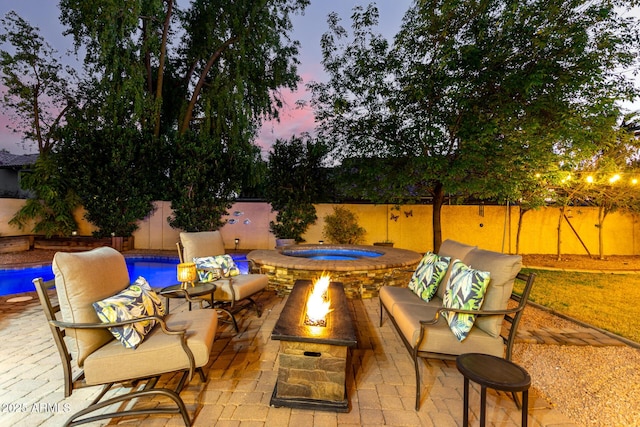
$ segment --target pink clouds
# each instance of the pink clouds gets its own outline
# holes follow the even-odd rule
[[[307,74],[302,76],[304,81],[299,84],[297,91],[282,90],[282,95],[285,105],[280,111],[280,120],[271,120],[264,122],[256,140],[256,144],[261,147],[264,159],[266,158],[272,146],[277,139],[289,139],[293,135],[298,136],[305,132],[312,134],[314,133],[315,123],[313,109],[308,105],[311,97],[305,86],[307,82],[317,79],[315,77]],[[307,105],[301,107],[295,103],[303,99]]]

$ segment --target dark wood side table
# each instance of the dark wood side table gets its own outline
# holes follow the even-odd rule
[[[161,289],[159,294],[165,297],[166,308],[167,315],[170,310],[169,302],[171,298],[186,298],[189,305],[189,311],[193,307],[191,306],[192,302],[198,302],[202,303],[204,297],[208,296],[207,300],[213,308],[214,304],[214,294],[217,286],[213,283],[197,283],[193,286],[189,285],[183,290],[181,284],[172,285]]]
[[[526,370],[512,362],[495,356],[476,353],[459,355],[456,360],[457,367],[464,377],[464,386],[463,427],[468,426],[469,389],[469,379],[481,385],[481,401],[480,426],[485,427],[486,409],[486,387],[511,393],[522,392],[522,426],[527,427],[528,397],[528,391],[532,379]]]

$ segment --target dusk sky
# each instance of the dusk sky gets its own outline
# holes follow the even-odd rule
[[[312,0],[304,15],[293,15],[294,30],[293,37],[301,42],[299,73],[303,81],[294,94],[288,91],[284,93],[288,105],[280,112],[281,122],[268,122],[264,124],[258,142],[265,152],[277,138],[287,139],[303,132],[312,132],[314,128],[313,112],[310,107],[301,110],[296,108],[295,102],[301,99],[310,100],[310,95],[305,88],[306,83],[313,81],[323,81],[324,74],[321,62],[320,39],[322,34],[327,31],[326,16],[334,10],[341,16],[345,27],[349,27],[352,8],[358,5],[365,6],[372,2],[364,0]],[[3,17],[8,11],[13,10],[32,25],[40,29],[40,34],[61,54],[71,48],[71,39],[62,36],[63,28],[59,21],[58,1],[50,0],[3,0],[0,5],[0,13]],[[413,0],[379,0],[377,4],[380,12],[379,32],[390,40],[400,27],[403,15]],[[0,110],[0,149],[6,149],[13,154],[33,153],[37,152],[36,144],[29,142],[24,147],[19,136],[5,127],[9,119],[4,112]]]

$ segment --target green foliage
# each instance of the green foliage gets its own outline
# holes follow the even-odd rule
[[[22,187],[33,192],[36,196],[28,199],[25,204],[8,223],[24,230],[31,221],[36,221],[31,232],[44,235],[48,238],[54,236],[68,236],[78,228],[72,212],[79,206],[80,201],[76,194],[67,186],[68,182],[62,179],[60,172],[61,168],[56,162],[57,157],[50,155],[41,155],[36,162],[31,172],[23,175],[21,182]]]
[[[94,234],[98,238],[112,235],[128,237],[138,228],[137,222],[154,210],[153,202],[158,194],[157,188],[161,188],[167,185],[167,178],[160,174],[164,150],[160,142],[132,127],[112,125],[96,128],[101,119],[75,111],[69,116],[70,124],[66,130],[58,161],[65,166],[62,170],[63,177],[74,189],[80,198],[86,211],[86,219],[99,228]]]
[[[610,141],[619,112],[615,100],[631,100],[637,93],[630,79],[618,71],[637,65],[636,48],[638,41],[637,18],[621,18],[609,1],[559,0],[539,2],[428,0],[413,3],[392,46],[374,31],[378,16],[375,7],[354,9],[351,36],[334,15],[329,17],[329,32],[322,37],[323,64],[329,76],[328,82],[310,84],[321,137],[332,142],[332,152],[337,159],[365,157],[370,160],[345,170],[353,175],[348,189],[352,194],[379,202],[392,201],[394,192],[404,199],[432,196],[434,200],[434,248],[439,247],[439,216],[445,193],[480,199],[518,200],[532,192],[533,176],[555,164],[577,164],[595,154],[599,146]],[[389,158],[403,159],[400,168],[391,167]]]
[[[149,211],[149,196],[169,193],[175,215],[168,220],[172,226],[191,231],[216,229],[222,225],[221,217],[244,185],[259,188],[264,169],[258,149],[253,143],[262,119],[277,117],[277,110],[282,104],[280,87],[295,88],[299,80],[296,67],[299,43],[290,39],[287,34],[292,28],[290,15],[301,11],[309,4],[309,0],[246,0],[231,2],[220,0],[194,0],[179,10],[176,2],[161,0],[143,0],[124,4],[118,0],[103,0],[98,9],[93,3],[80,0],[61,0],[61,18],[78,49],[84,47],[86,72],[92,78],[85,80],[82,93],[86,96],[82,114],[87,120],[72,120],[65,152],[68,157],[78,159],[81,152],[93,156],[90,162],[95,169],[101,157],[104,165],[97,170],[89,171],[82,179],[90,182],[80,191],[86,198],[117,200],[117,206],[88,202],[89,218],[99,221],[105,233],[114,227],[128,231],[134,225],[130,222]],[[113,167],[112,173],[120,179],[127,166],[130,171],[117,196],[110,185],[104,184],[105,167]],[[97,149],[90,154],[85,148],[94,143]],[[179,33],[182,40],[171,42],[167,41]],[[115,218],[106,222],[106,208]],[[118,215],[123,217],[123,224],[113,223]],[[135,177],[138,183],[128,182]]]
[[[302,236],[308,227],[317,220],[316,210],[313,203],[321,198],[323,193],[327,187],[327,177],[322,167],[322,162],[326,155],[326,146],[320,141],[315,141],[308,135],[301,137],[293,137],[289,140],[277,140],[269,157],[266,197],[272,207],[273,212],[277,210],[276,221],[270,221],[270,229],[277,238],[293,238],[298,242],[302,241]]]
[[[328,239],[330,243],[341,244],[359,244],[363,243],[366,230],[358,225],[358,219],[356,214],[350,210],[341,206],[334,206],[332,214],[325,216],[325,224],[323,230],[323,236]]]
[[[48,236],[69,235],[77,226],[72,212],[80,202],[68,182],[62,179],[59,165],[53,152],[59,141],[62,124],[69,106],[73,104],[75,96],[71,83],[75,75],[74,71],[62,66],[56,52],[39,34],[39,30],[13,12],[9,12],[1,21],[4,30],[0,35],[0,42],[11,46],[11,51],[0,49],[0,81],[4,87],[1,103],[12,119],[13,132],[22,133],[24,140],[35,142],[40,155],[32,172],[23,174],[20,186],[31,191],[33,195],[8,223],[23,229],[33,222],[32,232]]]
[[[219,139],[189,132],[179,137],[171,170],[171,183],[173,190],[172,202],[173,216],[167,220],[172,227],[190,231],[201,231],[216,230],[224,224],[220,217],[226,214],[237,195],[245,178],[251,174],[251,166],[259,157],[259,150],[251,145],[226,145]]]

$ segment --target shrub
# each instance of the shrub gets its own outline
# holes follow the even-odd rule
[[[358,225],[358,219],[355,213],[346,208],[339,206],[334,206],[334,213],[325,217],[325,223],[323,231],[323,235],[330,243],[341,244],[361,244],[366,234],[366,230]]]

